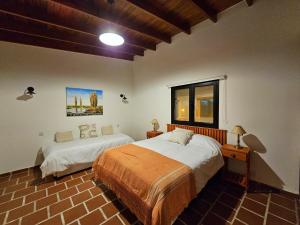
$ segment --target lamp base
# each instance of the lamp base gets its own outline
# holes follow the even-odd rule
[[[238,145],[233,146],[237,149],[242,149],[243,147],[239,145]]]

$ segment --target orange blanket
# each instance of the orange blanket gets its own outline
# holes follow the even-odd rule
[[[111,189],[119,197],[144,225],[169,225],[182,211],[196,195],[195,182],[193,173],[191,169],[185,165],[148,149],[137,146],[132,144],[128,144],[105,151],[100,155],[93,164],[93,170],[95,174],[95,178],[99,179]]]

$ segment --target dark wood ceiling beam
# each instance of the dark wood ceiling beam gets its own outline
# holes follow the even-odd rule
[[[0,28],[13,31],[20,32],[39,37],[51,38],[56,40],[65,41],[91,47],[103,49],[114,52],[118,52],[133,55],[138,55],[143,56],[145,51],[141,48],[139,48],[125,44],[121,46],[115,47],[110,47],[99,42],[99,39],[93,36],[77,32],[72,31],[68,31],[59,27],[54,26],[50,26],[46,24],[35,21],[24,17],[16,16],[0,11]],[[26,24],[26,26],[23,25]]]
[[[202,0],[192,0],[197,7],[201,10],[203,14],[213,22],[216,23],[217,21],[217,12],[216,12],[211,8]]]
[[[190,26],[188,23],[177,18],[173,15],[170,15],[170,14],[155,6],[149,2],[145,0],[126,0],[135,6],[154,16],[159,19],[164,21],[171,25],[188,34],[192,33],[191,32]]]
[[[51,0],[59,4],[61,4],[65,6],[71,7],[71,8],[95,17],[104,21],[109,22],[122,27],[139,33],[143,35],[146,35],[150,37],[167,43],[171,43],[171,37],[168,35],[155,30],[148,27],[147,28],[137,25],[133,24],[129,21],[125,20],[120,20],[117,18],[102,11],[104,10],[99,9],[99,6],[95,5],[95,1],[86,2],[88,1],[76,1],[76,3],[72,0]]]
[[[40,37],[40,38],[33,37],[29,35],[17,32],[15,32],[7,30],[0,29],[0,41],[5,41],[15,43],[23,43],[21,44],[36,46],[48,48],[68,51],[80,53],[88,54],[113,58],[133,61],[134,57],[135,56],[127,54],[121,53],[111,52],[106,50],[94,48],[86,46],[83,46],[71,43],[54,40],[49,41],[49,39]]]
[[[246,0],[246,2],[248,6],[252,6],[253,4],[253,0]]]
[[[22,16],[30,18],[35,20],[39,22],[46,23],[49,25],[54,25],[59,26],[63,28],[92,35],[98,37],[102,27],[89,26],[80,20],[81,18],[74,17],[70,18],[66,18],[67,15],[63,12],[58,12],[54,2],[46,1],[33,0],[29,1],[17,0],[2,1],[0,5],[0,10],[7,12],[12,13],[18,16]],[[128,37],[126,34],[122,34],[124,37],[127,44],[140,47],[147,49],[156,50],[156,43],[142,40],[141,39],[133,38]],[[52,4],[53,5],[47,5]]]

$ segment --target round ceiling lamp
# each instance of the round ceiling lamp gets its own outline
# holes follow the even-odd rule
[[[124,38],[120,35],[115,33],[109,32],[108,33],[104,33],[99,36],[99,40],[103,43],[110,46],[120,46],[120,45],[124,44]]]
[[[105,32],[99,35],[99,40],[103,43],[110,46],[119,46],[124,44],[124,38],[120,35],[114,32]],[[107,0],[107,2],[109,5],[109,10],[112,18],[114,17],[113,8],[113,6],[115,2],[115,0]]]

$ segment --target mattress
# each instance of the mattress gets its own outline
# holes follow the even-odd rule
[[[174,160],[176,160],[191,168],[194,174],[196,182],[196,189],[198,193],[199,193],[211,177],[215,175],[219,169],[223,167],[224,162],[220,148],[216,145],[193,145],[191,144],[183,145],[171,142],[167,140],[169,138],[168,133],[156,137],[140,141],[134,142],[133,144],[146,148],[161,154]],[[210,141],[209,139],[206,141]]]
[[[67,170],[74,165],[79,165],[83,164],[92,163],[96,158],[98,154],[104,150],[109,148],[131,143],[134,141],[132,138],[127,135],[120,133],[117,134],[100,136],[100,137],[85,139],[77,139],[70,142],[60,143],[52,143],[42,149],[44,157],[44,161],[40,167],[42,173],[42,177],[54,174],[59,174],[59,173]]]
[[[202,136],[194,141],[190,141],[186,146],[169,141],[170,132],[157,137],[145,140],[134,142],[132,144],[119,147],[106,151],[99,155],[93,165],[93,169],[95,174],[95,178],[100,180],[116,193],[116,194],[138,218],[142,222],[147,225],[170,225],[195,196],[199,193],[209,180],[224,164],[223,158],[220,149],[221,145],[215,140],[206,136]],[[184,174],[179,174],[182,170],[184,170]]]

